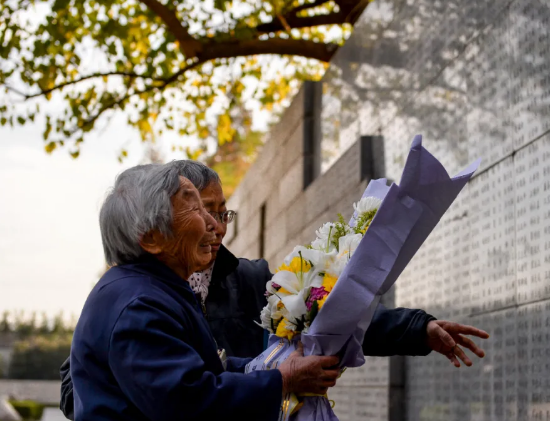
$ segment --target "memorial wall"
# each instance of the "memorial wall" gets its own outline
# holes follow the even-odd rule
[[[423,133],[426,146],[454,173],[480,156],[483,165],[398,281],[395,305],[422,308],[442,319],[447,318],[487,329],[493,337],[485,343],[487,357],[472,368],[456,370],[441,355],[407,359],[405,372],[406,420],[550,420],[550,5],[550,1],[534,0],[499,1],[400,1],[378,0],[369,5],[355,28],[354,34],[333,60],[323,82],[321,171],[328,171],[359,136],[378,136],[384,151],[384,175],[398,182],[412,136]]]
[[[446,0],[376,0],[367,7],[346,44],[336,54],[323,80],[318,115],[311,111],[311,92],[303,88],[272,133],[260,155],[228,204],[239,212],[236,225],[232,223],[225,243],[238,256],[267,259],[273,271],[296,244],[310,242],[316,228],[340,212],[349,217],[351,203],[360,196],[370,177],[384,176],[398,182],[413,135],[422,133],[425,145],[454,174],[480,156],[482,165],[401,277],[393,294],[385,299],[387,304],[424,309],[440,319],[451,319],[487,330],[492,337],[483,344],[488,356],[470,368],[455,369],[442,355],[408,358],[368,358],[365,367],[347,371],[330,395],[341,421],[506,421],[550,421],[550,0]],[[368,138],[370,155],[363,152]]]

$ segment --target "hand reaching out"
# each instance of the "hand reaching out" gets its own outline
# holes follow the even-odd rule
[[[431,320],[427,326],[427,342],[429,347],[433,350],[440,353],[445,356],[457,367],[461,366],[459,359],[463,361],[466,366],[472,366],[472,362],[461,347],[461,346],[469,349],[476,355],[482,359],[485,355],[484,351],[480,348],[469,338],[463,335],[469,335],[484,339],[489,338],[489,333],[474,327],[453,322],[441,320]]]

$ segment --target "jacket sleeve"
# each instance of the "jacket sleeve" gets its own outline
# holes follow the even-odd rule
[[[375,313],[372,321],[365,335],[363,346],[364,355],[371,356],[386,356],[397,355],[424,356],[429,354],[431,350],[427,345],[426,329],[428,322],[436,319],[422,310],[399,308],[390,310],[380,304]]]
[[[70,356],[65,361],[60,368],[61,386],[61,391],[60,408],[66,418],[70,420],[74,420],[74,412],[73,389],[73,385],[70,372]]]
[[[226,371],[230,372],[239,373],[244,373],[247,364],[251,361],[252,361],[252,358],[229,357],[227,357],[227,366]]]
[[[277,420],[282,392],[282,378],[279,370],[272,370],[245,374],[225,372],[219,375],[209,372],[200,356],[185,340],[191,332],[186,330],[181,321],[174,318],[169,310],[156,301],[145,298],[138,298],[128,305],[119,317],[111,335],[108,357],[111,370],[116,380],[126,397],[151,421],[161,421],[185,418],[189,420],[226,419]]]

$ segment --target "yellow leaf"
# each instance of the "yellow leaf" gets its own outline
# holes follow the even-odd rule
[[[46,145],[45,146],[45,150],[47,153],[51,153],[56,149],[57,145],[55,142],[50,142]]]
[[[137,124],[138,128],[142,134],[150,133],[152,130],[152,128],[148,120],[142,119],[144,120],[140,120]]]
[[[231,118],[228,114],[224,114],[219,117],[217,130],[218,140],[218,145],[222,145],[232,140],[236,130],[232,127],[232,123]]]
[[[199,137],[202,139],[206,139],[208,137],[209,133],[208,129],[206,128],[202,128],[199,132]]]
[[[203,150],[199,148],[193,151],[191,148],[187,147],[185,152],[189,160],[198,160],[203,153],[204,152]]]

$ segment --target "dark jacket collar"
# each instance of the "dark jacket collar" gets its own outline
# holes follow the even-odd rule
[[[216,258],[212,275],[212,281],[214,282],[219,279],[224,279],[230,274],[235,271],[239,263],[239,259],[236,257],[222,244],[219,249],[218,254]]]

